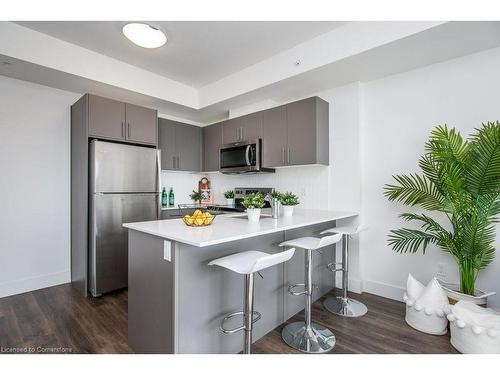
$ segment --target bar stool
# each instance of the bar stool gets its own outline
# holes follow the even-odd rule
[[[335,335],[327,328],[319,324],[311,322],[312,295],[314,287],[312,283],[312,259],[313,251],[339,242],[341,238],[341,234],[327,236],[322,238],[310,237],[303,237],[281,243],[279,246],[289,246],[299,248],[305,250],[305,283],[290,285],[288,288],[289,293],[293,295],[306,295],[305,308],[305,320],[302,322],[297,322],[291,323],[285,326],[282,332],[282,338],[288,345],[304,353],[321,353],[329,351],[335,346]],[[294,291],[295,287],[304,286],[304,291]]]
[[[342,273],[342,283],[343,289],[341,297],[328,297],[323,303],[325,308],[332,313],[347,317],[358,317],[367,313],[368,309],[364,304],[354,299],[348,297],[348,257],[349,241],[350,237],[367,228],[360,226],[354,227],[338,227],[329,229],[322,232],[320,234],[333,233],[341,234],[343,238],[342,245],[342,259],[341,268],[337,268],[338,263],[329,263],[328,268],[335,273],[341,271]]]
[[[270,254],[259,251],[249,251],[237,253],[231,255],[216,259],[207,264],[211,266],[213,265],[225,268],[237,273],[245,275],[244,284],[244,310],[230,314],[223,319],[220,326],[222,332],[226,334],[232,334],[245,329],[243,354],[251,354],[252,335],[253,324],[261,318],[261,314],[253,310],[254,298],[254,273],[270,267],[287,261],[293,256],[295,249],[293,248],[286,251],[274,254]],[[237,328],[231,330],[224,328],[224,323],[236,316],[243,315],[243,325]]]

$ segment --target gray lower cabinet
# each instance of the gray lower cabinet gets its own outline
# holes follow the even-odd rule
[[[191,171],[201,171],[202,130],[200,127],[160,118],[158,122],[159,148],[161,151],[162,170],[168,170]]]
[[[264,111],[263,116],[263,166],[268,167],[274,167],[288,165],[329,164],[329,103],[318,97],[312,97]]]
[[[168,209],[164,210],[161,210],[161,220],[165,220],[176,219],[181,218],[180,210],[178,209]]]
[[[88,132],[90,137],[115,140],[127,142],[157,145],[157,111],[155,110],[126,103],[115,100],[88,94]]]
[[[223,141],[222,136],[222,123],[218,123],[216,124],[210,125],[202,128],[203,139],[202,143],[203,145],[203,171],[206,172],[219,171],[219,148]]]

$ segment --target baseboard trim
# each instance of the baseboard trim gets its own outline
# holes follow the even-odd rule
[[[393,285],[372,281],[367,280],[363,280],[363,290],[364,292],[391,299],[399,301],[403,301],[403,296],[405,289],[401,287]]]
[[[28,292],[40,289],[62,284],[67,283],[71,281],[70,276],[70,270],[50,274],[29,278],[28,278],[5,282],[0,284],[0,298],[14,295]]]
[[[361,294],[363,290],[363,280],[354,278],[349,278],[349,291],[359,294]],[[340,289],[342,288],[342,276],[340,272],[338,272],[335,279],[336,287]]]

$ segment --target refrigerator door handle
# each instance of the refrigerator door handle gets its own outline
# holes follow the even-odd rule
[[[157,149],[157,190],[158,194],[157,203],[157,219],[158,221],[161,217],[161,198],[162,200],[161,193],[161,149]]]

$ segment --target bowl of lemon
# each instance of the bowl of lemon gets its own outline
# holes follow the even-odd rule
[[[213,221],[215,217],[214,215],[207,211],[203,212],[201,210],[197,209],[192,215],[185,215],[182,219],[186,225],[194,227],[202,227],[210,225]]]

